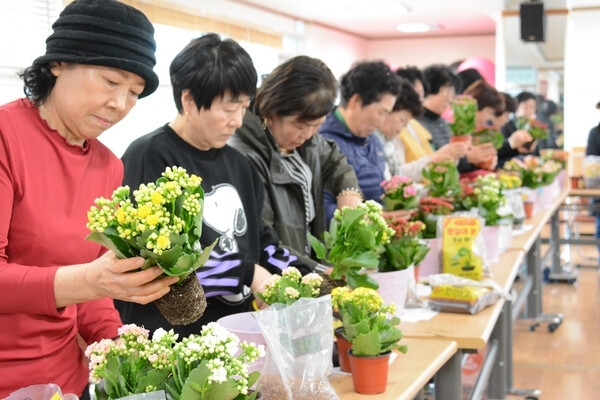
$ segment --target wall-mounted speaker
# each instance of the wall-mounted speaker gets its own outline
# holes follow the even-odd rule
[[[521,39],[526,42],[545,42],[545,15],[543,2],[539,1],[532,1],[530,2],[524,2],[520,4],[520,21]]]

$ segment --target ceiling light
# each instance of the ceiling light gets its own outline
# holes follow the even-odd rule
[[[424,23],[405,23],[401,24],[398,24],[396,27],[397,30],[404,33],[418,33],[427,32],[431,30],[430,26]]]
[[[350,11],[355,14],[368,17],[371,16],[398,15],[402,15],[408,13],[409,9],[405,6],[397,1],[389,0],[384,0],[380,1],[359,1],[349,6]]]

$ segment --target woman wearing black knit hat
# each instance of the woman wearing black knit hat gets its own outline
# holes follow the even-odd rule
[[[96,139],[100,134],[126,116],[138,99],[154,93],[159,81],[153,70],[155,63],[154,29],[149,21],[139,10],[114,0],[76,0],[65,8],[53,25],[53,32],[46,41],[46,53],[22,73],[26,97],[0,106],[0,324],[0,399],[19,388],[52,382],[60,386],[63,393],[74,393],[82,398],[87,398],[88,373],[78,339],[88,343],[117,336],[117,330],[122,324],[110,297],[147,303],[163,296],[177,279],[155,279],[162,272],[156,267],[140,272],[129,272],[141,266],[142,258],[120,260],[97,244],[87,240],[87,212],[98,196],[109,197],[122,182],[123,167],[119,159]]]

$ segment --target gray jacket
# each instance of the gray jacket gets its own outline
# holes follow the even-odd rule
[[[307,259],[301,260],[313,267],[319,264],[306,258],[312,254],[308,240],[308,232],[320,239],[326,228],[326,221],[323,195],[323,191],[327,190],[336,196],[344,189],[359,187],[355,173],[351,165],[347,164],[346,157],[339,150],[336,144],[317,134],[307,141],[296,150],[312,172],[312,194],[315,206],[315,218],[309,223],[306,218],[302,187],[285,171],[274,138],[263,127],[260,119],[248,110],[243,121],[243,125],[229,141],[228,144],[240,151],[255,165],[265,184],[265,202],[262,215],[264,223],[274,228],[283,244],[296,251],[298,255]]]

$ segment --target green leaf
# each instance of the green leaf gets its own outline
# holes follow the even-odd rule
[[[211,244],[209,246],[205,246],[201,253],[197,259],[195,264],[193,266],[193,270],[197,270],[197,269],[205,264],[209,258],[211,252],[218,242],[218,239],[214,239],[216,240]]]
[[[156,369],[152,369],[143,376],[139,381],[136,388],[136,392],[140,393],[144,392],[146,387],[151,386],[159,388],[163,386],[163,384],[167,378],[170,373],[169,369],[158,370]]]
[[[364,287],[374,289],[378,289],[379,285],[370,275],[361,273],[357,271],[353,270],[349,270],[346,276],[346,282],[348,286],[354,289],[358,287]]]
[[[208,378],[210,372],[208,368],[205,364],[206,363],[202,363],[195,368],[195,369],[191,371],[185,382],[180,395],[180,400],[202,400],[204,397],[202,386]]]
[[[161,264],[162,260],[160,256],[158,262],[161,267],[165,273],[170,276],[176,276],[189,275],[193,270],[193,266],[197,258],[197,254],[187,254],[182,252],[174,263],[170,265],[165,265],[164,268]]]
[[[104,232],[93,232],[86,237],[86,239],[97,243],[107,248],[113,252],[118,258],[123,259],[128,258],[136,256],[135,255],[126,242],[116,234],[111,234],[109,228]],[[117,231],[113,229],[114,233]]]
[[[366,334],[359,334],[352,342],[352,351],[355,356],[375,356],[381,354],[381,341],[380,337],[379,332],[372,331]]]
[[[317,258],[321,260],[324,260],[326,256],[327,252],[327,250],[324,244],[311,234],[309,234],[309,241],[311,245],[311,246],[315,252]]]

